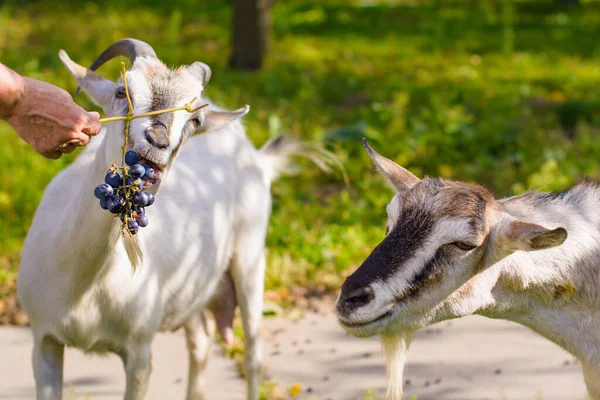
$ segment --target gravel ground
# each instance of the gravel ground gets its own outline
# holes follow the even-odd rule
[[[539,400],[573,400],[586,398],[580,367],[568,353],[526,329],[515,324],[476,317],[469,317],[440,324],[417,333],[411,347],[406,377],[406,393],[422,400]],[[355,339],[343,331],[328,311],[307,314],[302,319],[269,318],[264,321],[265,359],[269,375],[285,393],[295,385],[300,391],[299,398],[347,400],[364,398],[366,392],[383,393],[385,386],[385,373],[378,339]],[[124,377],[120,360],[115,356],[91,357],[74,350],[67,350],[65,366],[65,382],[67,399],[122,400]],[[0,331],[0,379],[1,385],[0,399],[22,400],[35,398],[30,362],[31,336],[28,328],[2,327]],[[154,351],[153,371],[147,400],[185,399],[187,356],[182,332],[158,335],[153,347]],[[215,345],[209,375],[210,388],[209,399],[235,400],[244,398],[244,385],[232,361],[225,358]]]

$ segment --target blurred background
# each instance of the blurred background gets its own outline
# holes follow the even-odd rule
[[[351,181],[346,186],[340,172],[327,175],[308,163],[299,162],[298,173],[273,184],[274,204],[268,239],[267,298],[286,305],[297,300],[296,292],[319,294],[336,291],[345,276],[354,270],[385,234],[385,206],[392,195],[362,149],[360,139],[367,136],[375,149],[421,176],[427,175],[479,183],[503,198],[531,189],[561,191],[585,177],[600,178],[600,99],[597,94],[600,81],[600,2],[581,0],[387,0],[236,0],[177,1],[170,4],[156,0],[86,1],[0,1],[0,61],[21,74],[50,82],[70,91],[85,109],[96,109],[84,95],[74,95],[76,84],[59,60],[56,52],[63,47],[75,61],[87,66],[109,44],[126,36],[146,40],[169,66],[202,60],[212,67],[213,75],[206,94],[217,104],[234,109],[248,103],[253,109],[244,119],[249,137],[258,147],[271,136],[283,133],[322,144],[340,158]],[[7,124],[0,122],[0,324],[23,322],[14,299],[14,287],[23,239],[47,183],[76,157],[77,153],[55,161],[43,159],[13,133]],[[113,61],[99,71],[113,80],[118,77],[119,62]]]

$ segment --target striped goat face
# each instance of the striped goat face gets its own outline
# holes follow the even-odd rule
[[[375,164],[397,191],[387,208],[388,220],[386,237],[372,252],[359,268],[343,283],[335,311],[342,326],[356,336],[370,336],[375,334],[414,330],[444,319],[454,317],[445,303],[450,299],[457,301],[458,289],[493,262],[517,250],[536,250],[560,244],[567,238],[564,229],[548,230],[540,226],[516,220],[501,210],[491,193],[479,186],[428,178],[420,180],[408,171],[373,151],[365,141],[365,146]]]
[[[162,110],[181,107],[195,99],[191,107],[195,108],[205,103],[203,96],[212,71],[206,64],[199,62],[173,69],[168,68],[157,56],[148,44],[135,39],[124,39],[109,46],[96,60],[89,69],[83,67],[72,61],[64,51],[60,51],[60,58],[77,80],[81,87],[92,100],[103,108],[107,116],[126,116],[129,110],[123,78],[115,82],[104,78],[93,71],[115,56],[126,56],[131,60],[132,66],[127,72],[127,86],[133,109],[133,115],[137,115]],[[250,108],[246,106],[238,110],[231,112],[212,109],[201,109],[191,113],[184,111],[171,112],[135,119],[130,122],[128,149],[136,152],[143,163],[150,164],[156,171],[154,178],[145,183],[151,187],[157,185],[187,139],[194,135],[218,129],[246,114]],[[121,122],[110,124],[122,134],[125,124]]]

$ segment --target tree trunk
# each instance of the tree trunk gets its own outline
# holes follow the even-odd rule
[[[229,63],[230,67],[238,69],[253,70],[262,68],[263,58],[267,48],[270,26],[270,0],[235,0],[234,6],[232,46],[232,55]]]

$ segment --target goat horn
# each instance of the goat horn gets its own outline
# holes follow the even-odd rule
[[[133,65],[137,57],[149,57],[156,58],[156,54],[152,47],[145,42],[135,39],[127,38],[118,41],[112,44],[98,56],[96,60],[91,65],[89,69],[93,71],[97,70],[102,65],[113,58],[119,56],[127,56]]]

